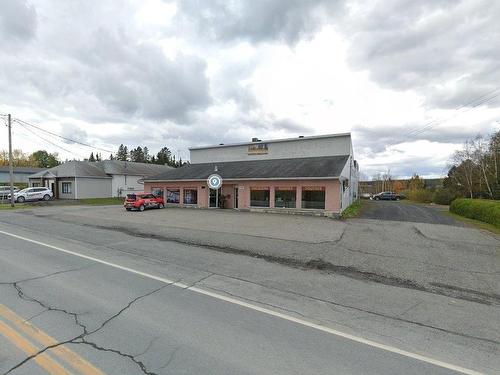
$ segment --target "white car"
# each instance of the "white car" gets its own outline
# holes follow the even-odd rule
[[[10,195],[10,186],[0,186],[0,200],[4,200],[8,198]],[[14,194],[20,191],[19,190],[17,187],[14,187]]]
[[[53,192],[49,188],[43,187],[34,187],[32,188],[28,188],[21,190],[14,194],[14,200],[19,203],[22,203],[26,201],[42,200],[47,201],[53,198]],[[10,199],[10,193],[9,196]]]

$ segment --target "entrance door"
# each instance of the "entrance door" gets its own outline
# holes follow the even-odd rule
[[[234,201],[233,208],[238,208],[238,193],[239,189],[240,188],[236,187],[234,189]]]
[[[217,208],[218,206],[218,190],[213,189],[209,189],[209,207],[212,208]]]
[[[55,198],[58,198],[56,190],[56,184],[53,182],[50,183],[50,188],[53,194],[54,199]]]

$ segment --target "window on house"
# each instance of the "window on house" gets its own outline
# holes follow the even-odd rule
[[[197,189],[184,189],[184,199],[183,197],[184,204],[197,204]]]
[[[325,187],[303,187],[302,192],[302,208],[311,209],[325,209]]]
[[[348,188],[349,186],[349,181],[350,180],[346,179],[342,181],[342,187],[344,193]]]
[[[61,186],[62,194],[71,194],[72,190],[72,183],[70,182],[62,182],[62,188]]]
[[[275,191],[275,207],[284,208],[296,208],[296,189],[297,188],[294,187],[290,188],[276,188]]]
[[[180,189],[167,189],[167,203],[176,203],[176,204],[180,203]]]
[[[269,207],[270,195],[270,193],[269,188],[251,188],[250,191],[250,206],[255,207]]]

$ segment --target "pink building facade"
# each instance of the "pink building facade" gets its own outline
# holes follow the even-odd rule
[[[350,134],[342,134],[264,141],[255,139],[247,143],[203,147],[190,149],[191,163],[179,168],[151,177],[144,179],[144,190],[164,198],[167,206],[185,207],[207,209],[216,208],[273,212],[310,213],[317,215],[332,216],[338,215],[357,198],[357,185],[358,165],[353,158]],[[220,176],[223,185],[217,190],[210,188],[207,179],[214,174]]]
[[[209,188],[205,180],[197,181],[171,181],[145,182],[145,191],[165,198],[168,206],[172,206],[196,208],[219,208],[260,211],[281,210],[308,210],[320,212],[327,216],[333,215],[340,212],[341,206],[341,195],[338,180],[316,179],[303,179],[299,180],[258,180],[246,181],[224,180],[219,192],[218,202],[214,201],[216,192]]]

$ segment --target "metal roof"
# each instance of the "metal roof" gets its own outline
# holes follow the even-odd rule
[[[161,173],[157,175],[145,178],[144,181],[156,181],[203,180],[207,179],[210,174],[215,173],[219,174],[223,179],[255,180],[256,179],[303,179],[338,178],[347,162],[350,155],[335,156],[281,159],[258,160],[193,164],[189,164],[182,167]]]
[[[29,174],[36,173],[40,171],[45,170],[46,168],[26,167],[14,167],[13,169],[15,174],[16,173]],[[9,166],[0,166],[0,172],[9,172]]]
[[[81,161],[69,161],[55,167],[48,169],[42,171],[29,176],[29,178],[41,178],[45,176],[50,175],[57,177],[78,177],[101,178],[110,178],[114,175],[124,175],[151,176],[161,172],[172,169],[172,167],[161,165],[110,160],[97,162]]]

